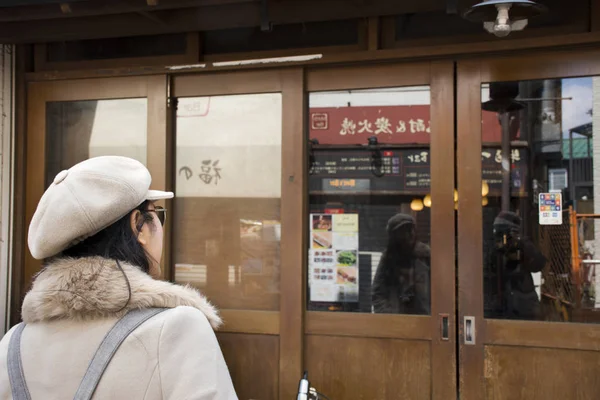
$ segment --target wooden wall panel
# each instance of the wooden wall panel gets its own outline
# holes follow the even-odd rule
[[[340,68],[326,68],[309,70],[307,76],[307,88],[308,92],[315,91],[344,90],[351,89],[366,89],[424,85],[430,84],[430,68],[429,63],[422,63],[420,64],[390,64],[372,65],[367,67],[363,66],[351,66]]]
[[[431,359],[430,342],[390,339],[355,338],[334,336],[306,335],[305,359],[311,385],[332,399],[372,400],[377,399],[431,399]]]
[[[480,67],[478,62],[459,62],[457,70],[457,146],[456,158],[457,184],[459,197],[458,210],[458,296],[459,309],[457,318],[459,347],[459,381],[460,399],[465,400],[481,400],[484,395],[483,379],[480,378],[484,362],[482,340],[482,334],[484,326],[483,311],[483,293],[482,289],[483,275],[482,264],[483,256],[481,189],[481,90]],[[475,344],[464,344],[464,317],[475,317]]]
[[[260,400],[274,400],[278,399],[279,351],[279,336],[228,333],[218,333],[217,336],[233,381],[239,400],[255,399]]]
[[[486,398],[491,400],[502,399],[523,399],[534,400],[561,399],[566,400],[570,399],[587,400],[598,399],[600,391],[600,352],[541,348],[530,348],[511,346],[485,346],[485,368]]]
[[[455,116],[454,99],[454,64],[447,61],[431,62],[431,159],[431,196],[433,203],[431,210],[431,302],[432,322],[429,329],[434,338],[432,342],[432,365],[433,399],[447,399],[455,396],[457,389],[456,346],[455,325],[457,320],[455,316],[456,298],[454,284],[456,280],[455,271],[455,217],[453,199],[454,187],[455,149],[454,120]],[[443,340],[440,333],[443,314],[448,315],[448,340]]]
[[[305,114],[304,73],[302,69],[297,68],[282,71],[283,100],[282,145],[281,239],[280,310],[280,378],[279,399],[296,398],[298,382],[302,374],[303,332],[305,298],[307,247],[306,238],[307,204],[307,163],[305,125],[307,118]]]

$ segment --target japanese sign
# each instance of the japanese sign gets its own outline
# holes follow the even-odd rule
[[[368,137],[376,136],[381,143],[396,144],[412,143],[417,144],[430,143],[431,126],[430,105],[415,105],[411,106],[379,106],[310,108],[310,138],[318,140],[320,144],[347,144],[366,143]],[[482,111],[482,142],[499,142],[501,137],[501,127],[496,113]]]
[[[421,149],[398,149],[382,151],[381,168],[382,176],[376,176],[373,172],[373,163],[371,154],[367,151],[361,150],[349,150],[337,151],[331,150],[315,151],[309,184],[310,191],[321,191],[326,193],[345,192],[360,192],[379,191],[406,192],[418,194],[427,194],[430,190],[431,183],[430,166],[430,151],[426,148]],[[502,154],[500,149],[486,148],[482,152],[482,178],[487,181],[491,191],[500,191],[502,183],[502,171],[501,166]],[[512,164],[511,177],[513,192],[524,191],[525,176],[527,169],[527,154],[525,149],[513,149],[511,153]]]
[[[559,192],[555,193],[539,193],[539,225],[562,225],[562,194]]]
[[[281,197],[281,93],[266,93],[262,94],[183,98],[179,99],[177,111],[176,182],[176,197],[273,198]]]
[[[280,197],[281,188],[281,169],[273,166],[281,165],[281,150],[279,146],[250,146],[246,147],[228,146],[207,147],[177,147],[176,189],[178,197]]]
[[[359,271],[358,267],[359,257],[358,222],[358,214],[310,214],[311,238],[311,248],[309,254],[309,270],[310,302],[358,302],[359,282]]]

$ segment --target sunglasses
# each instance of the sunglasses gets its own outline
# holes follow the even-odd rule
[[[166,215],[167,209],[164,208],[160,206],[154,206],[156,207],[152,210],[147,210],[150,212],[155,212],[162,226],[164,226],[164,225],[166,221]]]

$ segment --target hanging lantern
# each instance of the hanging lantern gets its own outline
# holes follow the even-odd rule
[[[431,195],[429,194],[424,197],[423,202],[424,206],[430,208],[432,203],[431,200]]]
[[[487,197],[483,197],[482,200],[482,205],[483,207],[487,206],[489,202]]]
[[[484,180],[483,182],[482,180],[482,197],[486,197],[489,193],[489,187],[488,183]]]
[[[411,210],[415,211],[419,211],[423,210],[424,206],[423,201],[420,199],[413,199],[411,203]]]

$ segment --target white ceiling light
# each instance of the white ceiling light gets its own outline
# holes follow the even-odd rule
[[[479,22],[483,22],[484,29],[498,37],[506,37],[513,31],[519,31],[524,29],[528,23],[528,19],[538,15],[547,11],[546,7],[533,1],[527,0],[486,0],[475,5],[466,11],[463,15],[468,20]]]

